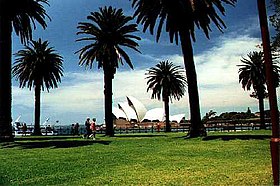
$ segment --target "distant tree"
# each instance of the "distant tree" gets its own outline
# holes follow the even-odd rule
[[[58,88],[58,82],[61,82],[61,76],[63,76],[63,60],[61,56],[54,51],[53,47],[49,47],[48,41],[43,42],[40,38],[38,41],[31,41],[30,46],[25,46],[25,49],[18,51],[15,55],[16,57],[14,65],[12,68],[12,73],[15,78],[20,82],[19,87],[22,88],[26,87],[30,90],[34,88],[35,92],[35,109],[34,116],[35,114],[34,130],[33,135],[41,135],[40,124],[40,106],[41,90],[45,91],[45,88],[48,92],[50,88]]]
[[[252,113],[250,107],[248,107],[247,110],[246,114],[250,115]]]
[[[255,114],[253,114],[250,108],[251,107],[248,107],[246,112],[245,115],[246,113],[246,118],[254,118],[255,116]],[[250,96],[251,96],[251,95],[250,94]]]
[[[204,117],[202,119],[202,123],[204,124],[216,115],[216,112],[212,110],[210,110],[210,111],[206,113]]]
[[[251,95],[251,97],[256,97],[259,101],[259,108],[260,114],[261,128],[265,130],[264,108],[264,99],[267,97],[266,84],[265,67],[263,53],[262,51],[256,52],[258,51],[253,51],[248,54],[248,59],[244,58],[241,59],[242,64],[236,66],[240,67],[239,72],[239,81],[242,85],[242,89],[250,91],[252,87],[254,91]],[[274,82],[275,87],[279,87],[280,75],[280,68],[277,63],[278,62],[274,60],[273,65],[272,63],[273,71]]]
[[[100,12],[93,12],[86,18],[93,23],[85,22],[79,22],[77,35],[86,35],[76,41],[81,41],[88,42],[88,44],[75,53],[79,53],[79,65],[84,65],[87,67],[92,68],[94,62],[96,59],[99,68],[103,68],[104,74],[104,83],[105,105],[105,113],[106,135],[110,136],[114,136],[113,124],[112,103],[112,81],[117,68],[119,67],[119,63],[123,64],[122,59],[133,69],[132,63],[127,53],[123,49],[122,47],[127,47],[132,49],[140,53],[138,49],[138,45],[135,40],[140,40],[140,38],[132,34],[137,31],[137,24],[130,24],[128,23],[134,19],[130,16],[123,16],[123,9],[117,9],[110,7],[99,8]]]
[[[153,34],[155,26],[157,26],[156,39],[158,43],[163,26],[166,22],[166,32],[168,32],[170,37],[170,42],[176,41],[177,46],[180,39],[187,79],[188,81],[188,86],[191,127],[189,137],[196,137],[205,135],[205,129],[201,121],[199,98],[196,71],[194,62],[192,40],[195,41],[195,27],[203,30],[207,38],[209,38],[209,33],[211,30],[210,25],[212,21],[220,31],[221,30],[226,27],[223,21],[218,14],[216,10],[220,11],[224,16],[225,10],[222,3],[234,5],[237,0],[170,0],[170,1],[164,0],[132,0],[132,6],[135,10],[134,16],[137,17],[137,23],[142,23],[144,32],[149,28],[151,34]]]
[[[12,131],[12,127],[11,123],[12,119],[11,114],[11,104],[12,98],[11,87],[12,49],[12,31],[15,31],[16,35],[20,36],[21,42],[25,44],[28,40],[32,39],[32,24],[35,28],[35,22],[38,22],[45,30],[46,26],[45,18],[49,17],[46,12],[42,4],[48,4],[48,0],[0,0],[0,91],[0,141],[5,140],[13,140]]]
[[[161,61],[161,62],[156,65],[156,66],[149,69],[148,70],[146,74],[147,75],[146,79],[148,79],[147,84],[148,86],[147,91],[151,90],[152,92],[152,99],[156,98],[160,101],[161,97],[164,103],[165,114],[166,126],[166,132],[170,132],[171,131],[171,127],[169,117],[169,100],[173,101],[172,100],[172,98],[179,100],[184,94],[185,92],[185,88],[187,84],[186,77],[182,74],[184,73],[183,69],[179,66],[174,65],[172,62],[166,61]]]

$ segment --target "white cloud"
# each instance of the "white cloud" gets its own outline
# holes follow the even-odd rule
[[[243,37],[229,38],[222,38],[219,46],[214,47],[208,51],[195,57],[195,60],[197,65],[197,69],[198,79],[201,86],[210,85],[220,85],[220,86],[229,84],[238,83],[238,68],[236,65],[240,64],[241,57],[245,57],[250,51],[257,50],[256,45],[260,43],[260,40],[255,38],[251,38],[247,36],[241,36]]]
[[[152,108],[155,106],[162,106],[161,102],[160,102],[156,100],[151,100],[151,93],[147,91],[147,86],[145,76],[146,71],[144,70],[131,70],[133,71],[129,71],[118,73],[117,74],[115,78],[113,83],[114,85],[114,94],[115,104],[117,104],[117,102],[125,101],[126,97],[124,96],[128,96],[130,95],[136,98],[142,102],[147,108]]]

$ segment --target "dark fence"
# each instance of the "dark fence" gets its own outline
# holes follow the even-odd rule
[[[225,122],[215,122],[209,123],[204,125],[207,132],[216,131],[224,132],[227,131],[236,131],[255,130],[259,130],[261,125],[257,123],[235,122],[223,121]],[[115,134],[122,134],[141,133],[150,133],[165,132],[165,128],[164,126],[160,128],[159,128],[155,126],[150,126],[152,127],[136,127],[132,128],[126,127],[118,127],[114,128]],[[190,128],[190,124],[183,124],[183,123],[179,126],[172,126],[171,131],[174,132],[188,132]],[[69,127],[61,126],[60,127],[55,129],[58,135],[69,135],[73,134],[73,133]],[[100,128],[97,130],[97,134],[105,134],[106,130],[105,128]],[[85,128],[82,126],[79,130],[79,134],[85,134],[86,132]],[[266,123],[266,129],[270,130],[271,128],[271,123]]]
[[[256,122],[250,122],[242,120],[236,120],[234,121],[220,121],[208,122],[208,123],[204,125],[207,132],[216,131],[224,132],[235,131],[258,130],[260,129],[260,124]],[[121,134],[142,133],[154,133],[165,132],[165,126],[160,127],[154,126],[153,125],[149,127],[116,127],[114,130],[115,134]],[[42,134],[45,135],[82,135],[86,133],[85,127],[84,126],[80,126],[78,133],[79,134],[74,134],[74,132],[71,126],[55,126],[54,128],[46,130],[47,129],[42,129]],[[180,125],[176,126],[172,126],[171,129],[172,132],[188,132],[190,128],[190,124],[188,123],[181,123]],[[105,134],[106,130],[105,128],[97,128],[97,134]],[[269,130],[271,129],[271,123],[266,123],[266,129]],[[18,135],[22,135],[22,131],[15,131]]]

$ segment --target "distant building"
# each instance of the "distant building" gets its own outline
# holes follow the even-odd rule
[[[127,96],[127,101],[118,103],[118,107],[113,107],[113,114],[115,119],[114,124],[118,127],[136,127],[134,126],[141,127],[151,127],[151,126],[156,124],[157,123],[161,123],[161,125],[164,125],[165,117],[165,113],[163,108],[154,108],[150,110],[147,110],[143,103],[139,101],[139,100],[132,96]],[[185,114],[179,114],[175,115],[170,115],[170,122],[174,124],[179,124],[181,120],[185,117]]]

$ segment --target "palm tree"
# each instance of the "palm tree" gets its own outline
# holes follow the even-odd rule
[[[210,111],[206,113],[204,117],[202,119],[202,123],[205,124],[213,117],[216,115],[216,112],[212,110],[210,110]]]
[[[76,41],[84,41],[89,43],[75,53],[79,53],[79,65],[84,65],[87,67],[92,68],[94,60],[95,62],[96,60],[98,68],[103,68],[104,74],[104,84],[105,106],[105,115],[106,131],[106,135],[110,136],[114,136],[113,124],[112,105],[112,81],[117,68],[119,67],[119,63],[123,64],[123,60],[133,69],[132,63],[128,55],[122,47],[127,47],[132,49],[140,53],[141,52],[137,49],[138,45],[134,40],[140,40],[140,38],[132,34],[137,31],[137,24],[128,24],[133,18],[130,16],[125,16],[122,9],[117,9],[110,7],[99,8],[100,12],[93,12],[86,18],[93,23],[87,22],[79,22],[78,26],[77,28],[81,30],[76,34],[78,35],[82,34],[85,36]]]
[[[20,36],[22,43],[26,43],[28,40],[32,39],[32,23],[35,29],[35,24],[36,20],[45,30],[46,26],[45,18],[48,17],[46,13],[42,4],[48,4],[48,0],[1,0],[0,3],[0,91],[0,141],[9,140],[13,140],[11,121],[12,121],[11,112],[11,101],[12,97],[11,90],[11,70],[12,62],[11,64],[12,52],[12,30],[15,30],[16,35]]]
[[[157,24],[156,39],[158,43],[163,25],[166,22],[166,30],[169,34],[171,42],[175,41],[178,46],[178,40],[180,39],[188,83],[188,87],[190,111],[191,129],[188,137],[197,137],[205,134],[205,130],[201,121],[199,98],[196,71],[193,56],[192,39],[195,43],[195,26],[200,29],[201,28],[208,39],[209,35],[211,21],[215,24],[220,31],[226,27],[223,21],[216,12],[216,9],[224,15],[226,13],[222,3],[233,5],[237,0],[174,0],[170,1],[166,0],[132,0],[132,6],[135,10],[134,16],[137,17],[137,23],[142,23],[144,32],[149,28],[152,35]]]
[[[148,86],[147,91],[152,90],[152,99],[158,98],[158,100],[162,99],[164,103],[165,114],[166,126],[166,132],[170,132],[171,131],[171,127],[169,119],[169,99],[171,100],[173,98],[178,100],[184,95],[185,91],[185,87],[187,83],[187,81],[184,75],[183,76],[184,71],[179,67],[181,66],[175,66],[172,62],[166,61],[162,61],[154,67],[150,68],[145,75],[149,75],[146,78],[148,79],[147,84]]]
[[[252,87],[254,91],[251,95],[251,97],[256,97],[259,101],[259,107],[260,115],[261,129],[265,129],[264,107],[264,100],[267,96],[266,79],[265,71],[264,56],[262,51],[256,52],[258,51],[253,51],[248,54],[248,59],[244,58],[241,59],[242,65],[236,65],[240,67],[239,71],[239,83],[241,83],[244,90],[251,90]],[[277,63],[274,59],[274,61],[272,65],[273,68],[274,86],[277,87],[279,86],[280,68],[278,65],[277,67]]]
[[[58,88],[58,82],[61,82],[61,76],[63,76],[63,58],[58,54],[56,52],[53,47],[49,47],[48,41],[43,42],[40,38],[38,41],[30,41],[31,46],[25,46],[25,49],[18,51],[15,55],[16,57],[14,65],[12,68],[12,73],[15,78],[20,81],[19,87],[22,88],[26,87],[30,89],[34,88],[35,92],[35,115],[34,130],[33,135],[41,135],[40,124],[40,103],[41,91],[46,89],[49,93],[50,88]]]

